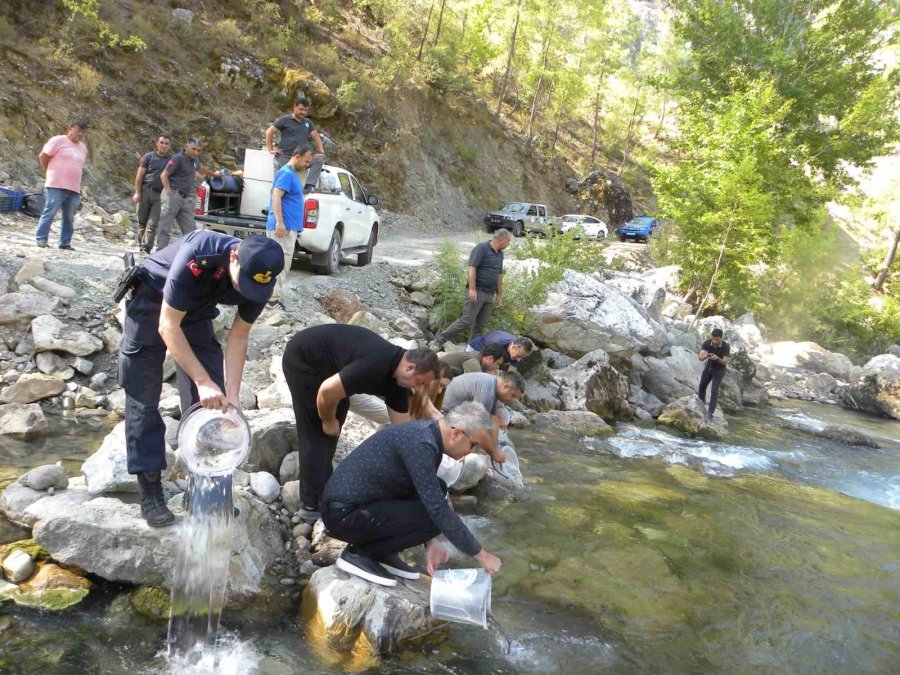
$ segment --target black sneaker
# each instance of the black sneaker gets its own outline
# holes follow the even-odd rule
[[[49,246],[47,242],[39,241],[36,242],[37,247],[42,248],[48,248],[48,246]]]
[[[310,506],[303,504],[298,513],[302,520],[309,523],[314,523],[322,517],[317,507]]]
[[[382,586],[392,587],[397,585],[397,580],[375,559],[351,550],[352,546],[348,546],[341,554],[336,563],[338,568],[350,574]]]
[[[279,300],[271,300],[267,302],[267,306],[271,308],[278,309],[283,311],[287,311],[285,305]]]
[[[310,184],[311,185],[305,185],[304,188],[304,194],[310,194],[315,188],[315,186]]]
[[[61,250],[74,251],[75,249],[70,245],[60,245],[58,248]]]
[[[403,561],[398,553],[393,553],[380,557],[378,561],[382,567],[392,574],[398,577],[409,580],[418,580],[421,574],[414,568]]]

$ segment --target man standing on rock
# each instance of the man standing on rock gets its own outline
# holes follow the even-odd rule
[[[513,366],[517,366],[519,362],[530,354],[534,347],[533,342],[527,337],[517,337],[506,331],[496,330],[483,335],[476,336],[467,344],[466,351],[483,351],[486,346],[493,344],[499,345],[504,349],[506,362]]]
[[[126,317],[119,349],[118,379],[126,394],[125,426],[128,472],[137,475],[142,497],[141,512],[148,525],[161,528],[175,521],[165,502],[161,484],[161,472],[165,467],[165,427],[158,408],[163,380],[163,366],[167,349],[176,362],[177,385],[183,414],[197,401],[207,408],[226,409],[229,405],[239,407],[239,396],[250,328],[265,307],[284,262],[279,244],[258,234],[242,240],[219,233],[198,230],[146,258],[138,268],[138,276],[126,309]],[[238,306],[224,352],[214,334],[213,320],[218,314],[217,304]]]
[[[474,335],[482,335],[494,307],[500,307],[502,303],[504,250],[509,246],[511,238],[510,231],[501,228],[495,231],[491,239],[476,245],[471,251],[467,268],[467,295],[462,316],[436,336],[432,346],[440,350],[445,342],[456,338],[459,334],[464,333],[468,341],[470,328],[474,324]]]
[[[155,240],[160,215],[161,203],[161,195],[163,188],[161,177],[172,156],[172,138],[166,134],[161,134],[157,139],[155,152],[146,153],[140,160],[138,169],[136,173],[132,201],[138,205],[138,219],[139,245],[144,252],[149,254],[152,250]]]
[[[87,148],[84,142],[88,123],[81,119],[76,119],[70,123],[65,134],[52,137],[44,146],[38,158],[41,168],[46,173],[45,184],[45,204],[36,228],[36,242],[38,247],[47,248],[51,224],[58,211],[62,208],[62,218],[59,249],[72,250],[71,241],[74,231],[74,214],[80,202],[82,172],[86,162]]]
[[[313,122],[306,116],[309,109],[309,99],[299,95],[295,100],[292,113],[278,118],[268,127],[265,133],[265,142],[267,150],[272,154],[278,170],[290,160],[295,148],[308,144],[311,140],[315,145],[317,151],[308,167],[305,183],[304,192],[309,192],[315,186],[325,162],[325,154],[322,139]],[[280,133],[278,147],[274,147],[274,138],[276,131]]]
[[[283,358],[283,371],[291,394],[300,445],[300,473],[301,519],[314,522],[320,517],[319,506],[324,487],[332,473],[332,462],[340,435],[349,407],[349,397],[354,394],[370,394],[384,397],[392,424],[409,421],[410,389],[430,382],[436,377],[438,366],[437,354],[427,349],[407,350],[392,344],[366,328],[343,324],[327,324],[310,327],[295,334],[288,343]]]
[[[220,171],[214,172],[200,165],[199,158],[201,150],[200,141],[190,138],[182,151],[170,158],[160,177],[162,185],[161,212],[158,237],[158,250],[165,248],[170,243],[172,226],[177,222],[182,235],[195,230],[194,210],[195,205],[194,187],[197,173],[204,177],[221,175]]]
[[[425,544],[428,573],[433,575],[438,566],[449,559],[448,551],[435,539],[440,533],[464,553],[476,558],[488,573],[495,574],[501,569],[501,560],[485,550],[446,501],[446,485],[436,476],[443,454],[460,461],[478,445],[487,443],[491,425],[487,412],[480,403],[468,402],[456,407],[439,420],[414,421],[400,425],[391,425],[369,437],[340,464],[327,483],[322,500],[322,519],[330,535],[349,544],[337,561],[337,566],[346,572],[383,586],[396,586],[396,577],[411,580],[418,579],[420,573],[400,559],[400,551]]]
[[[711,337],[703,343],[699,355],[699,360],[706,363],[700,380],[698,396],[705,405],[707,387],[711,384],[710,398],[707,415],[707,420],[711,420],[715,412],[719,388],[727,370],[726,366],[729,361],[730,347],[723,339],[723,331],[715,327],[711,332]]]
[[[273,239],[282,247],[284,255],[284,273],[278,277],[272,297],[269,304],[280,309],[284,309],[282,302],[284,282],[291,267],[298,234],[303,231],[304,209],[304,188],[297,173],[308,168],[313,157],[313,149],[310,144],[299,145],[294,149],[288,162],[276,172],[273,182],[266,226],[266,235]]]
[[[443,403],[443,411],[446,412],[463,403],[474,401],[483,405],[490,415],[493,427],[489,444],[482,446],[495,462],[501,464],[506,461],[506,456],[497,443],[501,425],[499,408],[504,404],[517,399],[523,392],[526,385],[521,375],[513,371],[499,371],[496,376],[488,373],[468,373],[453,379],[447,389]]]

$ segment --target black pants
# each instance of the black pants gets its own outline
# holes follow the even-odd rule
[[[159,317],[162,299],[159,294],[145,286],[140,286],[127,304],[126,317],[119,349],[118,380],[126,394],[125,429],[128,471],[132,474],[165,470],[165,426],[159,411],[159,402],[163,380],[163,366],[167,348],[158,333]],[[221,347],[215,338],[211,318],[187,316],[181,327],[194,353],[215,383],[224,390],[224,361]],[[199,396],[194,383],[181,368],[176,367],[176,380],[182,412],[198,401]]]
[[[708,412],[711,417],[714,413],[717,405],[718,392],[722,381],[726,373],[726,368],[718,368],[714,369],[707,366],[704,369],[700,380],[698,393],[701,400],[706,404],[706,392],[707,388],[711,383],[710,402],[709,400]]]
[[[422,502],[418,499],[373,502],[369,504],[347,508],[330,504],[323,504],[323,521],[331,536],[353,545],[359,553],[377,558],[424,544],[441,533],[430,518]]]
[[[283,357],[283,370],[291,395],[299,442],[300,496],[303,504],[312,507],[318,507],[327,481],[333,472],[333,461],[339,437],[329,436],[322,431],[322,423],[316,404],[316,397],[323,380],[316,374],[289,349]],[[349,398],[339,401],[335,415],[342,427],[349,408]]]

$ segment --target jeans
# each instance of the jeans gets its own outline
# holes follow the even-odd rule
[[[284,297],[284,287],[287,276],[291,268],[297,239],[300,231],[294,230],[288,230],[283,238],[275,236],[275,229],[266,229],[266,236],[276,241],[282,248],[284,255],[284,267],[283,272],[276,277],[275,284],[270,300],[279,300]]]
[[[74,215],[81,199],[79,193],[65,189],[46,187],[45,192],[45,206],[38,222],[36,233],[36,242],[41,243],[47,243],[52,222],[58,211],[62,208],[62,220],[59,246],[70,246],[74,230]]]
[[[719,368],[713,369],[708,366],[704,368],[699,385],[698,395],[705,404],[707,387],[711,384],[711,388],[710,399],[708,409],[708,413],[711,417],[716,410],[718,393],[722,381],[726,373],[726,368]]]

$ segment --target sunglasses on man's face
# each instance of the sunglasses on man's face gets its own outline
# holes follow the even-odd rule
[[[478,444],[469,437],[462,429],[458,427],[453,427],[463,434],[469,443],[469,450],[474,450]]]

